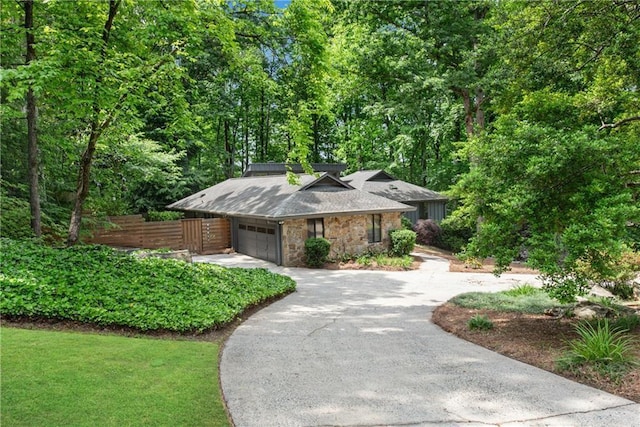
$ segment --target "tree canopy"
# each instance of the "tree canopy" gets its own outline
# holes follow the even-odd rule
[[[293,0],[286,4],[269,0],[180,0],[21,1],[2,0],[0,59],[2,207],[25,215],[3,214],[3,218],[23,218],[36,236],[41,214],[45,233],[55,230],[71,244],[78,241],[83,215],[147,213],[203,188],[239,174],[252,162],[345,162],[350,172],[362,169],[384,169],[399,178],[451,195],[451,215],[442,226],[473,233],[465,252],[468,257],[495,256],[501,269],[519,257],[541,270],[550,283],[579,290],[586,282],[584,264],[606,276],[615,260],[638,243],[638,186],[640,165],[640,4],[630,0],[573,1],[438,1]],[[19,224],[11,221],[2,234],[10,234]]]

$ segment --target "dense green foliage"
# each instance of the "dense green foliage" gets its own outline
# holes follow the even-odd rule
[[[184,216],[184,212],[166,211],[149,211],[147,214],[147,221],[170,221],[182,219]]]
[[[72,426],[175,425],[177,420],[186,425],[219,427],[229,425],[218,383],[217,365],[219,345],[215,343],[180,340],[164,340],[38,330],[26,330],[3,327],[2,338],[1,417],[4,426]]]
[[[416,240],[416,234],[414,231],[401,229],[399,230],[394,230],[390,232],[390,237],[391,241],[390,245],[389,254],[392,256],[402,257],[407,256],[412,252],[415,246]]]
[[[539,270],[553,295],[569,300],[595,282],[621,287],[618,271],[623,254],[638,246],[640,137],[640,3],[602,0],[583,2],[535,1],[436,1],[294,0],[285,5],[271,0],[221,2],[216,0],[151,1],[114,0],[73,2],[54,0],[34,3],[32,32],[24,29],[25,2],[3,1],[0,83],[1,164],[6,195],[28,204],[28,172],[37,172],[42,210],[53,223],[73,223],[71,210],[102,215],[158,211],[175,200],[240,173],[251,161],[346,162],[349,171],[384,168],[394,176],[451,195],[453,214],[442,222],[441,246],[474,258],[495,257],[499,271],[518,258]],[[30,90],[37,102],[38,164],[28,164],[25,105]],[[18,215],[3,216],[2,235],[27,236]],[[35,58],[25,64],[25,36],[34,36]]]
[[[295,283],[292,279],[272,273],[264,269],[230,269],[203,263],[190,264],[181,261],[152,258],[143,259],[102,246],[82,246],[65,249],[52,248],[27,241],[15,241],[3,239],[0,260],[0,278],[1,288],[0,311],[6,316],[40,317],[73,320],[101,325],[126,326],[143,330],[202,331],[228,323],[250,306],[295,290]]]
[[[499,270],[521,256],[541,272],[548,289],[558,298],[569,301],[592,284],[614,274],[614,267],[630,242],[628,228],[640,221],[636,176],[640,162],[640,62],[638,56],[640,41],[639,4],[598,1],[573,3],[544,1],[540,2],[505,2],[491,19],[499,39],[499,54],[504,63],[501,92],[494,102],[495,118],[485,132],[467,143],[459,153],[470,160],[471,170],[458,181],[451,192],[462,204],[452,218],[466,224],[477,223],[478,231],[465,251],[471,257],[495,256]],[[588,271],[581,267],[586,263],[591,267]]]
[[[327,261],[330,250],[331,243],[327,239],[321,238],[308,238],[305,242],[304,252],[305,254],[305,262],[310,267],[322,267]]]

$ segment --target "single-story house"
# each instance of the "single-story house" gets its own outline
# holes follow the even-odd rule
[[[389,245],[389,231],[401,228],[401,217],[403,213],[413,211],[415,207],[378,195],[357,189],[327,171],[318,176],[304,174],[298,175],[299,184],[290,184],[286,175],[260,174],[230,179],[198,192],[168,206],[169,209],[185,211],[189,217],[227,217],[231,223],[232,246],[238,252],[287,266],[304,265],[304,241],[310,237],[323,237],[331,242],[330,256],[345,254],[360,254],[370,250],[387,249]]]
[[[447,197],[436,192],[395,178],[383,170],[366,170],[356,172],[340,178],[345,182],[357,189],[389,199],[408,205],[415,206],[415,210],[406,212],[405,216],[411,220],[414,225],[418,219],[432,219],[436,221],[440,221],[446,216],[446,209]]]

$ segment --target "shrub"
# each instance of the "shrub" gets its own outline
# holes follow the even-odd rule
[[[494,327],[493,322],[485,315],[474,315],[467,323],[468,328],[472,330],[489,330]]]
[[[409,255],[413,250],[415,246],[416,240],[416,233],[412,231],[408,230],[404,230],[394,230],[390,232],[391,243],[391,247],[389,252],[391,256],[396,256],[401,257]]]
[[[416,239],[418,243],[431,246],[436,246],[441,239],[442,231],[441,227],[434,221],[430,219],[424,220],[420,219],[413,228],[416,233]]]
[[[604,268],[600,269],[594,268],[589,262],[579,261],[577,271],[590,282],[598,284],[612,292],[616,296],[623,299],[629,299],[633,298],[633,289],[636,278],[640,270],[640,253],[625,247],[619,255],[613,254],[605,258]]]
[[[29,202],[20,198],[9,196],[4,189],[0,192],[0,204],[2,207],[2,213],[0,219],[0,236],[12,239],[23,239],[35,237],[30,222],[31,215]],[[44,240],[49,241],[53,241],[60,240],[62,235],[65,233],[64,227],[57,223],[43,211],[41,213],[41,227]]]
[[[326,261],[329,254],[330,246],[331,245],[329,241],[323,238],[308,238],[305,242],[305,250],[306,264],[311,267],[319,267],[323,266]]]
[[[402,229],[409,230],[413,231],[413,225],[412,221],[408,218],[404,216],[402,216],[401,219],[401,223]]]
[[[611,367],[623,367],[633,363],[631,338],[626,336],[624,331],[612,329],[609,321],[605,319],[599,322],[594,326],[588,323],[581,323],[576,326],[576,330],[580,338],[569,343],[569,349],[558,361],[558,366],[562,369],[571,369],[586,364],[591,364],[599,371],[604,373],[611,372]]]
[[[445,218],[440,224],[441,232],[440,240],[437,242],[436,246],[456,253],[461,252],[468,243],[475,231],[473,227],[470,227],[449,221]]]

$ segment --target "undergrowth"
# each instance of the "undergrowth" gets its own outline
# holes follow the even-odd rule
[[[632,354],[633,343],[632,338],[628,336],[626,330],[614,328],[606,318],[593,324],[586,322],[582,322],[576,325],[576,332],[580,335],[578,339],[573,340],[568,343],[569,348],[557,362],[559,369],[564,370],[573,370],[588,364],[601,374],[613,377],[621,375],[629,367],[636,363]]]
[[[90,245],[67,248],[53,248],[27,240],[21,241],[2,239],[0,255],[0,312],[5,316],[70,320],[103,325],[127,326],[143,330],[167,330],[180,332],[195,331],[199,332],[226,324],[231,321],[246,308],[295,289],[295,283],[291,278],[260,269],[225,268],[211,264],[197,263],[192,264],[170,259],[147,258],[143,259],[103,246]]]

